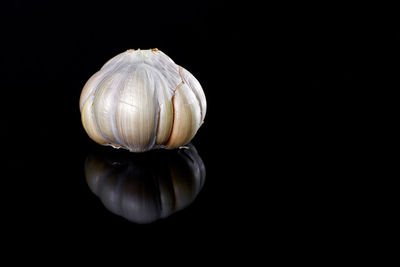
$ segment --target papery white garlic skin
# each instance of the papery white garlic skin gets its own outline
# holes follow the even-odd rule
[[[206,112],[206,100],[202,87],[195,77],[182,67],[174,63],[172,59],[158,49],[142,50],[135,50],[131,49],[112,58],[96,73],[86,83],[82,91],[80,99],[80,109],[83,126],[90,138],[101,145],[110,145],[117,148],[124,148],[134,152],[142,152],[158,148],[165,148],[170,149],[177,148],[186,144],[192,139],[203,122]]]

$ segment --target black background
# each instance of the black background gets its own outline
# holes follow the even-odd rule
[[[10,1],[1,5],[1,38],[2,138],[4,159],[2,177],[2,221],[14,236],[15,248],[22,243],[34,248],[42,239],[49,247],[69,243],[91,247],[94,242],[104,247],[123,243],[129,246],[168,247],[177,242],[177,254],[189,249],[192,245],[206,241],[205,254],[217,253],[219,247],[264,249],[254,245],[257,240],[271,240],[277,246],[308,240],[313,232],[314,241],[336,232],[341,224],[334,215],[346,190],[335,195],[334,166],[325,167],[330,159],[324,156],[324,150],[335,145],[337,139],[324,136],[327,132],[341,135],[335,128],[325,124],[340,110],[340,104],[333,111],[326,110],[326,106],[335,106],[335,96],[349,91],[355,83],[355,64],[359,60],[358,51],[362,45],[356,9],[349,7],[328,7],[315,5],[257,6],[247,3],[189,1],[182,3],[129,2],[85,3],[30,1]],[[81,124],[78,103],[81,90],[86,81],[110,58],[126,50],[158,48],[192,73],[201,83],[207,98],[208,107],[205,122],[193,141],[206,167],[207,174],[205,186],[191,206],[167,218],[148,225],[137,225],[108,212],[86,184],[83,167],[87,155],[94,150],[113,150],[98,145],[89,139]],[[333,222],[334,227],[326,226]]]

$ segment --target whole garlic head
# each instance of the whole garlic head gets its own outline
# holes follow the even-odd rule
[[[172,59],[158,49],[142,50],[135,50],[131,49],[112,58],[96,73],[86,83],[81,93],[80,102],[81,117],[84,128],[91,139],[102,145],[110,145],[116,148],[124,148],[134,152],[142,152],[157,148],[163,148],[172,149],[185,145],[192,139],[203,122],[206,112],[206,101],[204,93],[200,84],[194,76],[182,67],[175,64]]]

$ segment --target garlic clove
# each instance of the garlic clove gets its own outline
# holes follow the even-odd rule
[[[198,101],[200,106],[201,116],[201,123],[203,123],[205,117],[206,111],[206,100],[205,95],[201,86],[197,79],[189,72],[185,69],[181,67],[180,66],[181,69],[180,74],[183,82],[192,90],[196,97]]]
[[[93,107],[94,118],[100,132],[100,133],[108,143],[114,143],[118,144],[123,145],[117,134],[114,117],[115,115],[115,100],[116,94],[121,86],[121,79],[119,79],[120,74],[114,74],[105,79],[97,86],[96,90],[96,94]]]
[[[158,125],[156,143],[157,146],[161,146],[165,144],[168,140],[170,136],[172,130],[173,120],[173,104],[171,100],[172,96],[171,94],[167,93],[167,90],[161,90],[157,92],[158,112],[159,110],[158,119]],[[158,84],[155,84],[156,87],[161,88],[165,88],[168,86],[162,79],[158,79]]]
[[[88,98],[93,95],[94,92],[98,83],[101,81],[102,77],[102,76],[100,72],[97,72],[87,81],[83,89],[82,90],[79,103],[81,113],[83,108],[83,107]]]
[[[95,123],[95,122],[91,108],[93,104],[93,97],[92,97],[87,100],[82,108],[82,112],[81,117],[83,125],[85,130],[88,134],[91,139],[100,144],[105,144],[107,143],[101,135]]]
[[[181,83],[175,91],[175,94],[173,98],[174,112],[174,121],[172,130],[170,138],[166,146],[169,148],[176,148],[181,146],[189,142],[193,138],[197,131],[199,127],[201,119],[200,114],[200,107],[197,99],[195,95],[189,88],[185,83]]]
[[[154,146],[157,129],[158,117],[158,103],[155,94],[154,86],[150,84],[153,79],[147,77],[152,74],[145,67],[137,69],[126,78],[124,86],[119,90],[116,101],[116,112],[115,117],[117,133],[120,137],[120,142],[123,146],[128,147],[133,151],[137,151],[137,152],[149,150]]]

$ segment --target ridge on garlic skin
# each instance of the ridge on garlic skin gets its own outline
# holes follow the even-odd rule
[[[90,138],[101,145],[109,145],[115,148],[124,148],[134,152],[142,152],[159,148],[171,149],[180,147],[188,143],[195,135],[199,127],[203,124],[206,111],[206,100],[201,85],[193,75],[182,67],[174,63],[174,61],[161,51],[157,49],[141,50],[130,49],[108,60],[99,71],[92,76],[85,84],[80,97],[80,107],[82,123]]]

